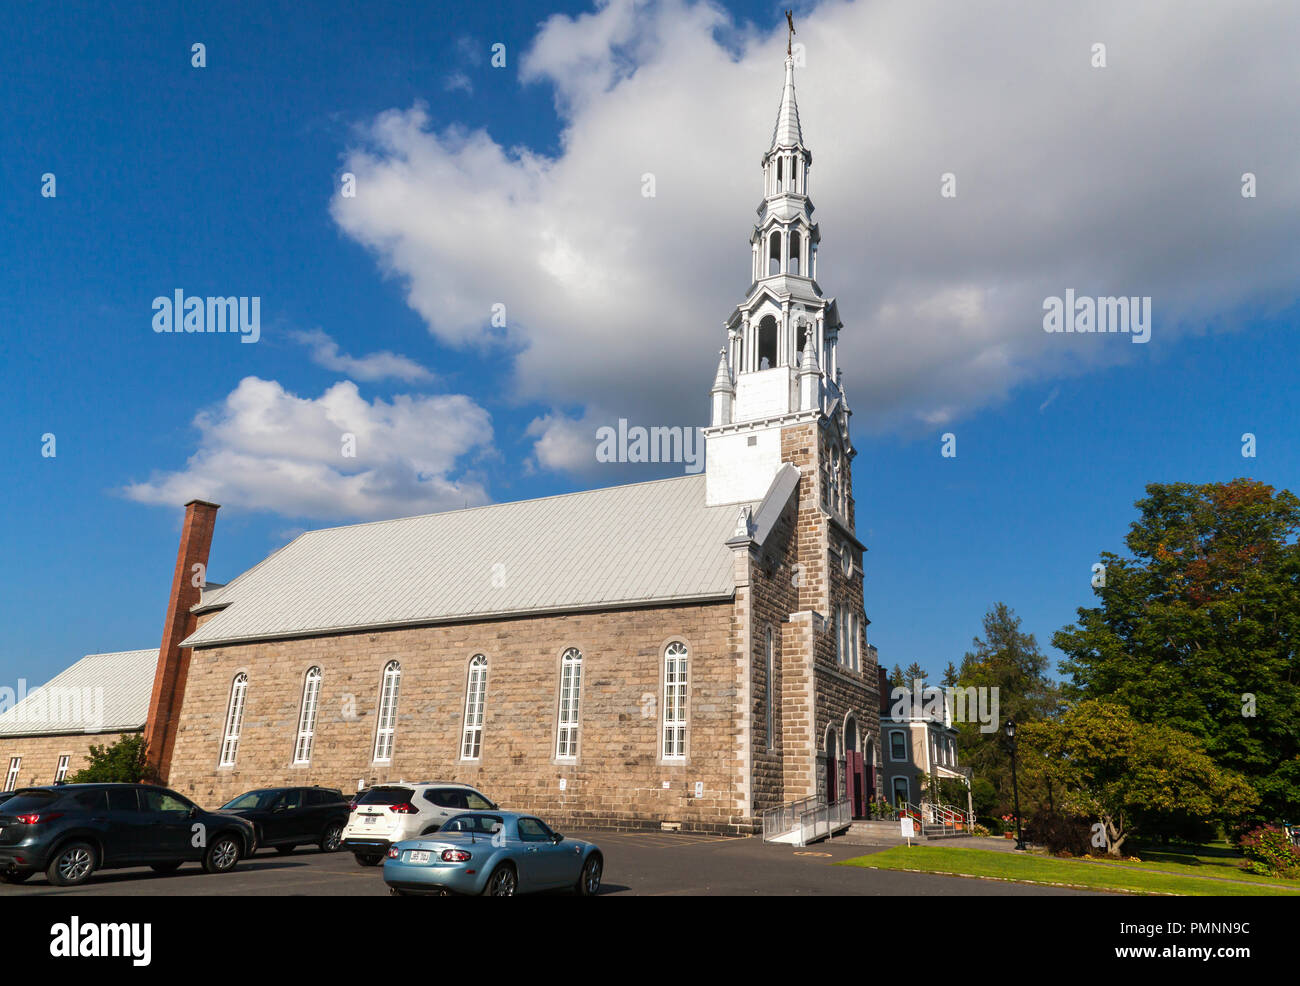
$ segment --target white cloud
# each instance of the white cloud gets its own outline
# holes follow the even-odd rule
[[[430,512],[489,502],[482,482],[457,470],[462,457],[491,451],[492,433],[489,413],[461,394],[404,396],[366,402],[353,381],[338,382],[317,398],[302,398],[286,391],[279,383],[251,376],[243,379],[218,407],[198,413],[194,422],[200,433],[200,445],[182,470],[158,474],[123,490],[129,498],[142,502],[174,506],[196,497],[233,507],[308,519],[371,519]],[[344,434],[355,435],[355,457],[344,456]]]
[[[1153,354],[1185,331],[1293,301],[1300,260],[1300,183],[1291,136],[1300,108],[1292,40],[1300,34],[1300,9],[1292,5],[1190,5],[1172,0],[1087,5],[856,3],[828,0],[806,9],[797,26],[809,60],[796,77],[804,135],[815,156],[809,181],[821,228],[820,283],[840,302],[845,382],[859,428],[932,428],[1002,398],[1012,387]],[[588,14],[547,19],[520,63],[524,83],[553,85],[564,128],[558,157],[502,146],[486,131],[434,130],[423,106],[381,114],[346,159],[361,191],[331,204],[335,221],[406,284],[408,302],[446,344],[493,344],[511,353],[518,397],[652,423],[701,423],[725,318],[748,284],[750,226],[762,191],[758,162],[770,139],[782,82],[784,22],[758,32],[706,3],[609,1]],[[1042,331],[1042,300],[1069,288],[1082,295],[1151,295],[1155,322],[1151,344],[1135,348],[1124,336],[1049,336]],[[534,431],[538,463],[579,463],[568,416],[555,413]],[[505,303],[510,327],[485,336],[491,305]],[[1259,198],[1240,197],[1244,171],[1259,174]],[[1108,43],[1108,68],[1090,67],[1091,45]],[[940,177],[955,173],[958,198],[940,198]],[[640,195],[645,173],[656,178],[655,198]]]
[[[473,83],[465,73],[457,71],[447,76],[444,81],[443,87],[446,92],[463,91],[471,96],[474,91]]]
[[[290,334],[294,340],[310,348],[312,361],[323,368],[365,381],[374,381],[393,377],[407,383],[433,380],[432,372],[407,357],[383,351],[357,358],[340,353],[337,343],[323,330],[316,329],[308,332],[296,331]]]

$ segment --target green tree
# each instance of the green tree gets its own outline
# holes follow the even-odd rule
[[[1139,722],[1121,705],[1090,700],[1077,704],[1057,720],[1029,723],[1017,732],[1025,774],[1052,781],[1061,811],[1104,826],[1106,854],[1120,857],[1124,843],[1136,833],[1183,828],[1199,822],[1238,820],[1254,805],[1257,795],[1241,775],[1218,768],[1195,737],[1165,725]]]
[[[145,758],[146,750],[142,734],[130,734],[107,746],[91,745],[89,749],[89,764],[70,778],[70,783],[136,783],[150,779],[150,771]]]
[[[1046,676],[1050,661],[1040,650],[1034,635],[1021,631],[1021,621],[1005,603],[998,602],[983,618],[983,638],[976,637],[961,663],[957,685],[962,688],[988,689],[987,695],[997,695],[998,717],[991,731],[984,731],[980,722],[958,721],[960,762],[991,783],[995,791],[999,813],[1010,812],[1013,802],[1010,757],[999,726],[1012,716],[1020,723],[1047,718],[1057,711],[1059,700],[1059,687]],[[1027,803],[1037,797],[1037,792],[1021,783],[1022,813],[1028,815]]]
[[[960,678],[960,674],[953,662],[949,661],[946,666],[941,681],[941,685],[946,688],[957,684]]]
[[[900,666],[896,664],[890,673],[889,678],[889,683],[891,688],[904,687],[908,687],[905,682],[905,676]]]
[[[1247,777],[1261,798],[1258,819],[1287,820],[1300,817],[1300,546],[1300,498],[1246,478],[1226,484],[1150,484],[1126,539],[1131,558],[1103,552],[1104,585],[1096,585],[1097,606],[1078,609],[1078,622],[1057,632],[1053,643],[1067,655],[1061,670],[1073,679],[1067,693],[1074,699],[1104,698],[1124,705],[1142,722],[1164,724],[1197,737],[1217,764]]]
[[[913,687],[913,682],[919,680],[924,686],[928,678],[928,672],[920,666],[918,662],[913,661],[908,667],[904,673],[904,685],[909,688]]]

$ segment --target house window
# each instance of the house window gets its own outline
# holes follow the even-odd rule
[[[400,664],[396,660],[387,664],[383,673],[379,710],[377,720],[374,754],[374,762],[391,762],[394,739],[396,712],[400,681]]]
[[[462,760],[479,760],[481,749],[481,737],[484,715],[487,663],[486,657],[481,654],[474,656],[470,662],[467,688],[461,756]]]
[[[898,804],[906,802],[910,803],[910,784],[906,777],[898,776],[893,779],[894,804]]]
[[[65,754],[59,756],[54,780],[56,784],[64,781],[68,772],[69,767],[70,755]]]
[[[571,648],[564,653],[562,660],[556,755],[558,759],[576,759],[578,749],[582,656],[576,648]]]
[[[685,644],[677,641],[669,644],[665,652],[664,672],[663,725],[663,759],[685,759],[688,653]]]
[[[319,667],[313,666],[307,672],[304,682],[294,759],[295,764],[306,764],[310,761],[319,700],[322,673]]]
[[[891,730],[889,735],[890,747],[890,759],[894,762],[907,761],[906,740],[905,735],[903,730]]]
[[[772,628],[768,627],[766,632],[765,643],[766,675],[766,742],[768,751],[775,749],[774,724],[774,640]]]
[[[6,792],[14,790],[17,782],[21,761],[21,757],[13,757],[10,761],[4,788]]]
[[[226,722],[226,726],[221,749],[220,766],[226,767],[235,765],[243,718],[248,678],[247,673],[239,673],[233,681]]]

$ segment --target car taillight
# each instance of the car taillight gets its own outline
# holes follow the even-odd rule
[[[471,853],[462,850],[448,849],[441,854],[441,859],[446,862],[464,862],[471,859]]]
[[[389,810],[394,813],[403,814],[412,814],[417,813],[417,809],[408,803],[402,803],[389,806]]]
[[[15,816],[18,823],[23,824],[34,825],[52,821],[62,817],[63,813],[59,812],[51,812],[49,813],[36,813],[20,814]]]
[[[395,859],[399,859],[400,853],[397,847],[393,845],[389,850],[387,854],[388,858]]]

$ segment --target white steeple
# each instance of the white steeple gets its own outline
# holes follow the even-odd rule
[[[762,156],[763,194],[749,238],[751,250],[750,286],[725,323],[728,343],[711,391],[712,415],[708,439],[709,502],[726,502],[761,497],[780,463],[780,443],[771,431],[798,418],[825,413],[839,396],[837,348],[840,322],[835,299],[824,295],[817,280],[820,231],[813,219],[814,207],[808,192],[812,154],[804,142],[795,91],[794,60],[788,51],[781,97],[770,146]],[[740,433],[746,451],[733,457],[730,437]]]

